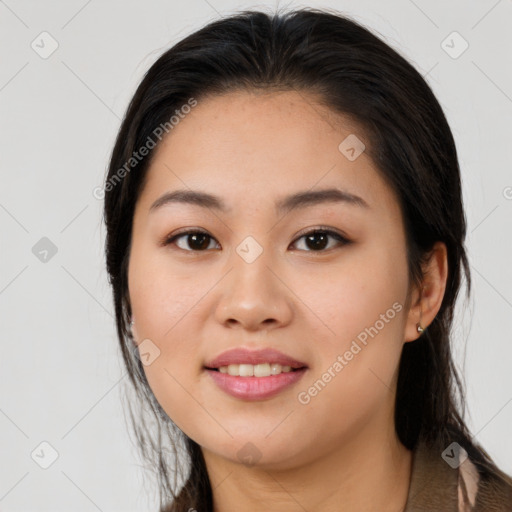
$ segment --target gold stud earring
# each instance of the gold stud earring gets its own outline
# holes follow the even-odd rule
[[[420,334],[424,332],[424,329],[419,322],[418,324],[417,322],[416,326],[418,334],[419,332]]]

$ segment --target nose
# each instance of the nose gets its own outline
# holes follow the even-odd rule
[[[231,270],[226,277],[220,284],[220,296],[216,306],[215,313],[216,320],[224,326],[230,328],[237,328],[249,331],[268,330],[284,326],[290,323],[293,315],[293,294],[283,278],[279,269],[271,260],[269,254],[264,251],[256,260],[249,263],[235,252],[231,261],[232,265]]]

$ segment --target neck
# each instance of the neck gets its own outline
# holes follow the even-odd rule
[[[242,510],[270,510],[274,512],[299,512],[320,510],[324,512],[359,512],[373,510],[384,512],[402,512],[405,507],[409,489],[412,461],[412,453],[399,442],[393,429],[389,431],[374,428],[361,435],[350,443],[298,466],[284,470],[260,469],[257,465],[248,467],[216,455],[204,449],[203,451],[212,487],[214,506],[214,512],[238,512]]]

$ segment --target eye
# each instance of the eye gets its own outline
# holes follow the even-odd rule
[[[316,228],[300,236],[296,241],[304,239],[305,246],[309,248],[306,252],[321,252],[333,248],[332,243],[329,247],[329,239],[337,241],[339,245],[346,245],[352,243],[346,237],[335,231],[325,228]]]
[[[174,243],[180,249],[191,252],[201,252],[216,247],[211,247],[211,242],[216,240],[205,231],[195,229],[181,232],[164,239],[162,245],[166,246]],[[327,228],[316,228],[301,235],[294,243],[296,244],[298,240],[304,239],[305,245],[307,247],[306,252],[322,252],[333,248],[333,244],[329,244],[329,239],[333,240],[340,245],[346,245],[352,242],[349,239],[337,232]]]
[[[200,230],[189,230],[172,236],[164,240],[163,245],[169,245],[186,237],[185,244],[175,243],[179,248],[188,251],[200,252],[210,248],[210,242],[214,240],[207,232]]]

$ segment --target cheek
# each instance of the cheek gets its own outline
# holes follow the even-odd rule
[[[149,385],[158,402],[168,416],[179,428],[188,433],[192,424],[199,418],[203,418],[204,410],[190,385],[191,357],[183,358],[163,353],[149,365],[144,367],[144,372]]]
[[[170,413],[173,403],[167,403],[172,396],[176,403],[190,399],[184,392],[179,383],[185,385],[193,376],[201,371],[201,361],[198,357],[202,337],[200,333],[200,301],[212,284],[207,282],[196,282],[192,276],[185,275],[177,269],[169,267],[169,259],[157,253],[152,254],[149,249],[143,251],[136,248],[131,255],[128,275],[129,283],[130,299],[135,320],[135,333],[138,344],[147,339],[146,343],[157,355],[152,364],[143,366],[147,379],[159,402],[166,403],[165,410]]]
[[[193,308],[208,289],[208,283],[196,283],[191,276],[180,276],[178,271],[169,267],[169,263],[158,254],[151,255],[149,250],[141,251],[135,249],[131,255],[128,275],[131,306],[136,325],[137,342],[144,342],[157,357],[152,358],[150,364],[144,364],[143,368],[150,387],[156,398],[168,416],[183,430],[188,431],[195,418],[200,417],[202,408],[191,398],[191,388],[190,383],[195,371],[199,372],[200,362],[197,357],[201,337],[198,331],[194,332],[195,326],[200,325],[197,316],[199,308]]]
[[[305,273],[294,290],[315,315],[310,325],[315,328],[310,330],[316,349],[316,370],[304,387],[311,385],[316,379],[320,379],[319,390],[328,381],[322,394],[330,395],[340,409],[346,412],[358,410],[362,404],[377,401],[392,388],[403,344],[405,321],[404,301],[407,293],[407,275],[405,256],[390,250],[370,248],[348,254],[339,264],[323,271]],[[333,379],[326,372],[330,371],[336,375]]]
[[[131,254],[128,275],[129,289],[132,312],[136,319],[137,327],[140,334],[146,337],[153,337],[161,339],[172,334],[175,326],[181,319],[193,313],[194,304],[198,301],[203,286],[194,280],[193,274],[183,272],[183,268],[174,268],[163,250],[156,250],[149,248],[145,250],[135,247]]]
[[[338,344],[341,349],[344,343],[349,342],[377,322],[378,331],[395,333],[401,330],[403,315],[398,310],[402,310],[407,291],[407,279],[406,262],[401,260],[402,256],[391,251],[369,249],[348,252],[335,264],[316,267],[307,272],[301,272],[301,278],[294,277],[294,292],[313,314],[311,324],[315,326],[316,336],[330,344]]]
[[[329,288],[335,287],[336,291],[331,291],[327,294],[310,294],[311,308],[318,311],[324,322],[334,333],[322,326],[314,339],[316,356],[314,370],[302,384],[298,398],[300,412],[318,423],[315,436],[324,438],[327,444],[338,436],[350,437],[365,429],[384,409],[393,407],[393,396],[394,382],[403,344],[404,310],[400,298],[403,291],[390,276],[382,281],[359,274],[353,277],[345,276],[329,282]],[[317,418],[332,418],[329,422],[324,423]]]

